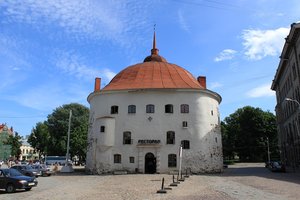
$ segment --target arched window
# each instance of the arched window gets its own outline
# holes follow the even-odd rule
[[[119,154],[114,154],[114,163],[121,163],[121,155]]]
[[[173,105],[172,104],[169,104],[165,105],[165,113],[173,113]]]
[[[147,105],[146,106],[146,113],[154,113],[155,111],[155,106],[153,104],[149,104]]]
[[[181,113],[189,113],[189,105],[187,104],[181,104],[180,109],[181,107]]]
[[[123,144],[132,144],[131,133],[130,131],[125,131],[127,132],[123,132]]]
[[[118,106],[114,105],[115,106],[111,106],[111,114],[118,114]]]
[[[168,131],[167,134],[166,143],[169,144],[175,144],[175,132],[173,131]]]
[[[190,149],[190,141],[188,140],[182,140],[181,143],[182,148],[185,149]]]
[[[168,157],[168,167],[176,167],[177,165],[177,161],[176,154],[169,154]]]
[[[134,105],[129,105],[128,108],[128,113],[136,113],[136,106]]]

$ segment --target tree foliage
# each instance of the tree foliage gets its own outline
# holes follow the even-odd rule
[[[9,136],[5,142],[4,143],[11,146],[11,156],[13,156],[17,159],[19,159],[20,155],[21,155],[21,151],[20,147],[22,146],[21,137],[16,131],[15,134],[16,135],[9,135]]]
[[[275,115],[268,111],[266,113],[259,108],[255,108],[250,106],[246,106],[237,110],[236,112],[225,118],[221,125],[222,128],[223,152],[225,159],[232,159],[236,154],[241,161],[260,161],[267,160],[267,139],[268,139],[270,148],[271,156],[274,157],[278,157],[278,142],[276,124],[276,119]]]
[[[54,110],[52,114],[48,115],[47,120],[42,123],[37,123],[36,127],[33,130],[29,138],[29,142],[33,147],[38,149],[45,155],[50,155],[65,156],[67,151],[67,137],[69,122],[69,116],[70,110],[72,110],[72,114],[70,130],[70,147],[69,152],[71,157],[78,156],[81,162],[85,160],[87,144],[88,124],[89,112],[88,108],[80,104],[75,103],[71,103],[59,107]]]

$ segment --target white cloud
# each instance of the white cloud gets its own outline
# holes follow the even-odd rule
[[[219,62],[225,60],[229,60],[233,59],[235,55],[237,52],[234,50],[230,49],[226,49],[224,50],[220,53],[219,54],[214,60],[215,62]]]
[[[65,73],[71,76],[73,76],[79,79],[83,79],[88,81],[92,78],[90,77],[102,76],[103,80],[108,82],[117,74],[108,69],[101,69],[103,70],[96,69],[85,64],[84,63],[83,58],[76,54],[71,52],[64,52],[58,56],[57,60],[54,61],[56,66],[57,67]]]
[[[279,55],[279,54],[282,50],[282,49],[284,42],[284,38],[288,35],[289,31],[289,28],[277,28],[279,29],[271,30],[244,30],[242,34],[242,37],[244,41],[243,44],[245,51],[245,55],[250,59],[255,60],[259,60],[267,56],[274,56]]]
[[[249,97],[252,98],[266,97],[271,96],[275,96],[275,92],[270,89],[270,84],[266,84],[262,85],[258,87],[254,88],[245,94]]]
[[[148,16],[145,11],[152,6],[152,2],[142,1],[137,1],[133,3],[129,3],[126,1],[103,1],[91,0],[87,1],[75,0],[70,1],[56,0],[46,0],[40,1],[30,0],[26,1],[20,0],[13,1],[5,0],[1,2],[0,7],[1,11],[6,17],[2,19],[2,23],[12,23],[16,21],[24,23],[32,24],[38,29],[42,29],[46,26],[53,25],[64,30],[71,37],[75,37],[78,39],[84,39],[88,38],[95,39],[104,39],[124,45],[131,45],[126,39],[126,35],[130,34],[136,39],[133,35],[137,34],[138,30],[144,30],[146,20]],[[135,28],[135,32],[131,30]]]
[[[190,29],[185,19],[181,10],[180,10],[176,13],[178,14],[178,18],[179,24],[182,29],[187,32],[190,32]]]
[[[213,90],[214,89],[219,88],[223,86],[221,83],[217,82],[212,82],[214,83],[211,83],[209,88]]]

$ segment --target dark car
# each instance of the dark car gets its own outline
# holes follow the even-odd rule
[[[4,169],[0,169],[0,189],[4,189],[7,191],[5,192],[11,193],[16,191],[16,189],[24,189],[27,191],[31,190],[31,188],[37,186],[38,182],[35,177],[31,177],[25,176],[18,171],[18,170],[10,168],[6,168]]]
[[[271,162],[271,164],[269,165],[269,169],[273,172],[285,172],[285,167],[281,162],[277,161],[275,161]]]
[[[12,168],[17,170],[21,173],[26,176],[37,177],[41,175],[39,170],[33,168],[29,165],[15,165],[10,168]]]
[[[47,167],[49,166],[42,164],[38,164],[40,165],[32,165],[32,169],[33,168],[39,171],[42,177],[43,176],[50,176],[54,173],[53,172],[50,167]]]

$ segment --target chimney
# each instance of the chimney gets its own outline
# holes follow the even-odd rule
[[[198,76],[197,80],[204,89],[206,89],[206,77],[204,76]]]
[[[95,80],[95,85],[94,92],[99,91],[100,91],[101,82],[101,78],[96,77]]]

